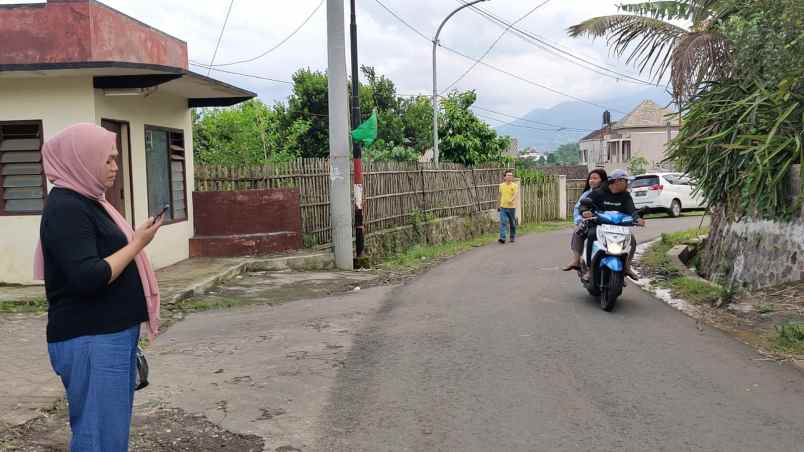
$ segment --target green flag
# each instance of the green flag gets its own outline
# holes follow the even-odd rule
[[[366,146],[369,146],[376,140],[378,131],[378,125],[376,109],[369,118],[352,131],[352,136],[353,140],[361,142]]]

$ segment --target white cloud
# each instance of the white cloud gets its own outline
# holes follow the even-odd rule
[[[373,0],[358,0],[358,24],[360,63],[376,67],[379,72],[394,80],[401,94],[431,92],[431,45],[392,17]],[[608,98],[617,93],[638,91],[645,87],[604,77],[557,58],[509,34],[502,39],[485,61],[490,64],[575,96],[593,100]],[[218,64],[255,56],[271,47],[291,33],[318,4],[320,0],[236,0],[216,60]],[[228,0],[176,0],[169,2],[157,0],[103,0],[106,4],[188,42],[190,59],[209,63],[228,5]],[[616,0],[553,0],[517,25],[577,55],[634,75],[634,70],[611,58],[604,42],[568,38],[566,28],[592,16],[616,13]],[[326,70],[326,2],[309,23],[281,48],[258,61],[224,68],[229,70],[286,80],[300,67]],[[548,107],[568,99],[478,65],[457,87],[477,90],[480,103],[486,107],[516,115],[524,114],[535,107]],[[465,9],[449,21],[442,34],[441,43],[478,58],[501,32],[502,28]],[[381,0],[427,36],[432,35],[442,19],[460,3],[452,0]],[[284,99],[290,92],[287,85],[213,72],[217,78],[254,90],[267,102]],[[493,0],[480,5],[506,20],[514,21],[542,0]],[[472,63],[443,50],[439,51],[439,85],[443,90]]]

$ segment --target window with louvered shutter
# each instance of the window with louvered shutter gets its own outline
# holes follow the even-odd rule
[[[13,122],[0,122],[0,215],[17,215],[38,214],[42,212],[46,193],[46,186],[42,163],[41,147],[42,143],[42,125],[40,121],[15,121]]]
[[[166,205],[170,206],[164,218],[169,222],[173,222],[187,219],[186,182],[186,169],[184,143],[184,135],[183,131],[147,126],[145,131],[146,137],[146,151],[149,209],[149,216],[155,215]]]

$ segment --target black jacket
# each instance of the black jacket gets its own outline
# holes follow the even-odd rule
[[[112,284],[107,283],[111,276],[111,268],[104,259],[127,245],[127,238],[99,203],[70,190],[55,188],[49,194],[42,218],[40,231],[45,265],[45,285],[49,305],[48,310],[47,342],[57,342],[81,336],[114,333],[148,320],[147,308],[141,280],[136,265],[132,261]]]
[[[628,191],[616,194],[612,193],[606,185],[594,191],[587,196],[594,204],[594,211],[598,212],[611,211],[616,211],[636,217],[638,216],[638,212],[634,205],[633,199]]]

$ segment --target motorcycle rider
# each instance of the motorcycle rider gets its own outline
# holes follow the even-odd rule
[[[589,194],[588,197],[593,203],[595,212],[615,211],[629,215],[636,219],[639,226],[645,226],[645,220],[639,217],[639,213],[635,206],[631,195],[628,191],[629,175],[624,169],[618,169],[608,175],[608,180],[598,189]],[[636,281],[640,277],[633,272],[631,265],[637,246],[636,239],[632,234],[631,248],[624,267],[625,275]],[[595,214],[590,210],[586,210],[582,212],[582,216],[587,219],[592,218]]]

